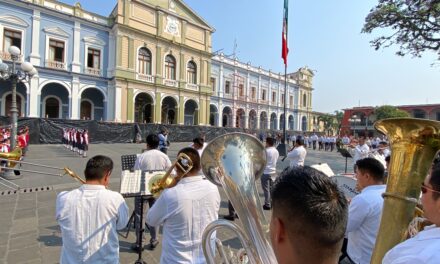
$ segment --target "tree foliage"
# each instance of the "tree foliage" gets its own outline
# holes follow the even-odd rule
[[[387,35],[383,35],[371,41],[371,45],[377,50],[383,47],[388,47],[392,45],[398,45],[399,49],[396,54],[402,56],[409,54],[419,58],[424,51],[434,51],[439,55],[438,59],[440,60],[440,0],[378,0],[378,5],[371,9],[365,20],[365,23],[362,30],[363,33],[372,33],[372,31],[379,28],[385,29],[391,29],[392,33]]]
[[[324,129],[326,133],[328,133],[332,130],[336,128],[335,125],[336,123],[335,116],[334,116],[330,114],[323,114],[318,117],[318,121],[324,122],[323,123]]]
[[[408,117],[409,117],[409,114],[405,111],[399,109],[393,106],[385,105],[384,106],[376,107],[374,111],[374,113],[376,116],[376,120],[380,120],[389,118]]]
[[[335,115],[336,121],[335,128],[338,135],[342,126],[342,122],[344,114],[344,112],[340,111],[336,110],[338,111],[335,111]]]

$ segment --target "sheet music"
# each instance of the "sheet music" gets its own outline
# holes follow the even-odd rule
[[[148,185],[151,179],[152,178],[157,175],[163,175],[167,172],[163,171],[156,171],[152,172],[136,170],[137,171],[124,170],[121,175],[121,179],[120,192],[123,196],[128,197],[132,196],[151,195],[151,193],[149,190]]]

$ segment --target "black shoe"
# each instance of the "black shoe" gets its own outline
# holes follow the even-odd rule
[[[237,218],[233,215],[227,215],[223,217],[225,219],[230,221],[234,221],[235,218]]]
[[[156,239],[154,239],[150,240],[149,248],[150,247],[152,249],[156,248],[159,243],[160,242]]]
[[[266,210],[271,210],[271,206],[263,205],[263,209]]]
[[[139,248],[140,249],[138,244],[136,243],[135,243],[131,245],[131,249],[136,252],[139,252]],[[142,247],[142,252],[144,250]]]

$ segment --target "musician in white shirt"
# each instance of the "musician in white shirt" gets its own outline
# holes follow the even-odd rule
[[[113,163],[110,158],[103,156],[96,156],[88,160],[85,171],[86,184],[75,190],[62,192],[57,196],[56,205],[56,218],[61,230],[63,244],[61,252],[60,264],[97,263],[119,263],[119,243],[117,230],[123,229],[127,225],[128,219],[128,208],[123,197],[118,193],[106,189],[109,183],[110,177],[113,167]]]
[[[146,138],[146,150],[135,160],[134,170],[149,171],[165,171],[171,166],[171,162],[168,156],[163,152],[158,150],[159,144],[159,136],[155,134],[149,134]],[[139,224],[140,220],[140,214],[141,198],[136,196],[135,201],[135,207],[136,219],[135,223],[136,233],[136,243],[132,245],[132,249],[136,251],[143,250],[138,248],[139,243],[139,239],[138,234],[140,226]],[[156,228],[150,225],[149,229],[151,237],[149,246],[152,250],[157,246],[158,242],[157,237]],[[149,207],[151,208],[156,200],[152,197],[148,199]],[[143,204],[144,208],[143,211],[146,212],[146,204]],[[145,223],[145,218],[143,219],[142,227]]]
[[[277,175],[276,172],[276,166],[279,156],[279,152],[274,146],[275,140],[269,136],[266,140],[266,150],[265,148],[267,162],[263,174],[261,178],[261,183],[263,190],[265,198],[263,208],[265,210],[271,210],[271,200],[270,193],[272,185],[275,180]]]
[[[378,160],[371,158],[357,160],[356,166],[357,188],[361,193],[355,196],[351,201],[349,208],[348,221],[346,233],[348,239],[347,250],[348,258],[339,263],[344,264],[348,263],[365,264],[369,264],[371,259],[372,253],[380,223],[383,206],[383,199],[381,194],[385,192],[384,177],[384,167]]]
[[[432,264],[436,264],[440,262],[440,167],[437,163],[432,170],[431,174],[426,178],[421,188],[422,194],[421,200],[423,207],[424,215],[433,225],[427,227],[415,236],[399,244],[390,250],[385,256],[382,262],[384,264],[411,264],[415,263]]]
[[[360,159],[367,158],[369,153],[370,149],[366,143],[365,144],[365,139],[364,137],[360,137],[359,139],[359,143],[355,147],[351,146],[349,146],[353,148],[353,162],[355,163]]]
[[[307,153],[306,149],[304,147],[304,142],[301,138],[297,138],[299,139],[296,139],[294,147],[293,147],[289,153],[288,153],[286,158],[290,160],[290,166],[291,168],[299,166],[304,166],[304,163]]]
[[[177,184],[173,187],[164,190],[147,214],[147,220],[148,224],[157,227],[163,224],[163,230],[162,251],[160,263],[164,264],[187,263],[206,263],[202,248],[202,234],[207,225],[218,219],[218,214],[221,200],[217,187],[198,174],[201,166],[198,152],[192,148],[188,147],[179,151],[179,153],[185,153],[191,159],[193,166],[186,175],[179,166],[176,166],[176,174]],[[184,167],[188,167],[182,159],[179,164]]]

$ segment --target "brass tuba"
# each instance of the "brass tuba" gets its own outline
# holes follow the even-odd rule
[[[440,122],[419,119],[405,118],[397,118],[395,119],[388,119],[379,121],[375,123],[375,128],[386,135],[390,141],[391,149],[391,158],[386,191],[383,195],[384,199],[384,204],[380,226],[373,253],[371,263],[376,264],[382,263],[382,259],[391,248],[405,239],[405,233],[409,224],[413,217],[414,212],[420,193],[421,184],[427,175],[433,160],[440,147]]]
[[[216,138],[208,144],[203,153],[201,159],[202,169],[207,178],[213,183],[219,186],[222,186],[228,198],[231,202],[237,213],[242,224],[243,228],[240,228],[237,224],[223,220],[217,220],[210,224],[204,231],[202,244],[207,263],[215,263],[214,254],[212,251],[211,236],[214,231],[221,227],[225,227],[234,230],[237,234],[243,245],[250,263],[258,263],[267,264],[277,263],[275,255],[271,246],[269,236],[269,224],[264,215],[256,187],[255,182],[263,173],[266,163],[265,149],[261,142],[255,137],[242,133],[230,133]],[[220,256],[225,256],[224,251],[220,250]],[[228,259],[223,259],[223,262],[229,263]]]

